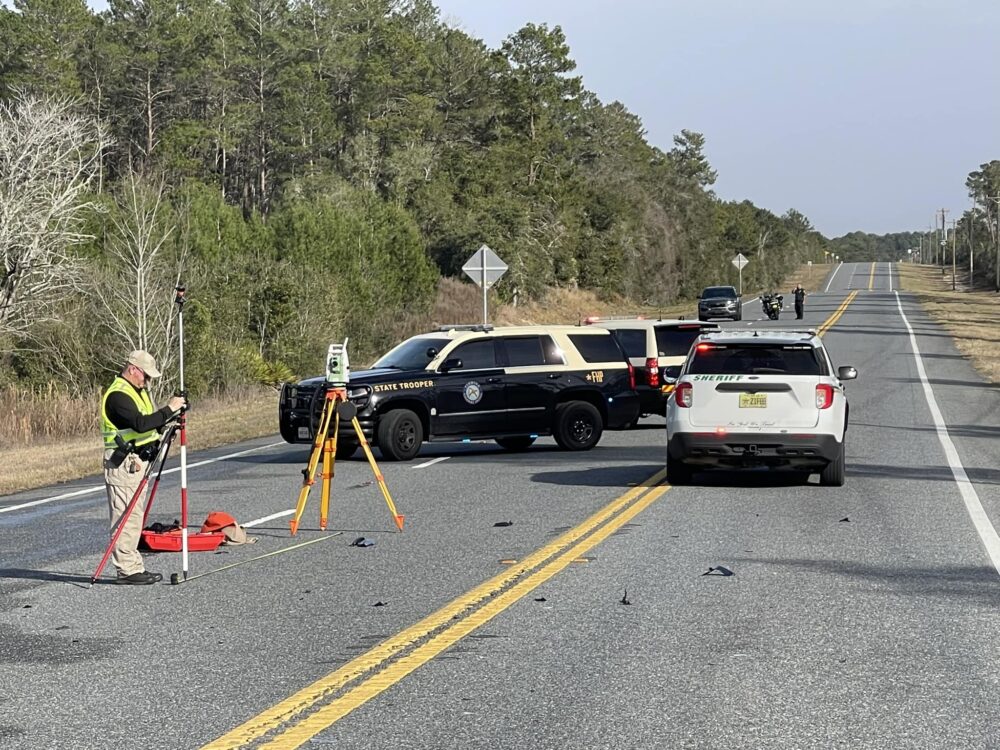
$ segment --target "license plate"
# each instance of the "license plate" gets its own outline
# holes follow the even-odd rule
[[[310,431],[308,427],[299,426],[298,429],[298,439],[310,439]]]
[[[741,393],[739,400],[739,408],[766,408],[767,404],[767,393]]]

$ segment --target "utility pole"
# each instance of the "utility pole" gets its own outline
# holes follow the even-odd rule
[[[952,228],[952,290],[956,291],[956,277],[957,273],[956,258],[957,230],[957,220],[951,220]]]
[[[972,201],[972,208],[969,217],[969,282],[970,292],[974,287],[974,230],[976,206],[976,200],[974,195]]]
[[[940,209],[941,221],[941,230],[939,244],[940,251],[939,260],[943,273],[946,260],[946,244],[947,240],[946,223],[946,215],[950,210],[943,208]]]

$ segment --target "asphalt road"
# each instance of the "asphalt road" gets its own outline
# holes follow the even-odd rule
[[[844,488],[819,487],[814,478],[765,471],[702,473],[689,488],[663,485],[663,420],[651,417],[629,432],[608,433],[591,453],[566,454],[544,439],[526,454],[506,454],[491,444],[429,446],[410,464],[380,463],[406,529],[399,534],[364,459],[338,462],[328,531],[317,530],[319,487],[313,490],[298,536],[290,538],[287,513],[295,504],[307,451],[271,438],[193,455],[189,475],[192,524],[217,508],[248,522],[285,512],[250,528],[256,544],[191,555],[191,576],[242,563],[180,585],[85,587],[104,550],[107,510],[98,478],[0,498],[0,748],[264,747],[419,748],[1000,748],[997,663],[1000,656],[1000,470],[997,466],[1000,393],[981,379],[908,295],[895,295],[896,270],[883,264],[844,264],[807,300],[805,325],[820,326],[856,291],[845,312],[824,337],[836,365],[855,364],[861,376],[849,385],[848,478]],[[178,473],[166,473],[151,518],[167,522],[179,514]],[[149,556],[146,567],[166,574],[180,571],[179,554]],[[737,324],[784,328],[796,324],[789,313],[779,321]],[[360,535],[376,541],[370,548],[350,546]],[[904,313],[921,352],[916,360]],[[762,317],[755,302],[744,317]]]

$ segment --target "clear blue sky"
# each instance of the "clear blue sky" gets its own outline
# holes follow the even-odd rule
[[[435,0],[444,19],[495,47],[527,22],[562,26],[585,86],[607,103],[617,99],[642,118],[650,143],[669,150],[673,135],[685,128],[705,133],[707,155],[719,175],[715,190],[724,199],[748,199],[779,214],[792,207],[804,212],[827,237],[858,229],[878,233],[925,229],[942,206],[955,218],[970,204],[963,184],[968,173],[989,159],[1000,159],[1000,0],[527,0]],[[95,8],[106,8],[104,0],[89,0]]]
[[[435,0],[444,18],[494,47],[527,22],[561,25],[585,86],[606,102],[618,100],[643,120],[650,143],[669,150],[673,135],[685,128],[705,133],[707,155],[719,175],[714,189],[723,199],[748,199],[779,214],[792,207],[804,212],[827,237],[858,229],[878,233],[926,228],[938,208],[949,208],[954,219],[970,204],[964,185],[967,174],[989,159],[1000,159],[1000,0],[591,0]]]

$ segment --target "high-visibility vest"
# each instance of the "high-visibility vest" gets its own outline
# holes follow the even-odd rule
[[[119,375],[103,395],[101,415],[102,419],[102,435],[105,449],[114,450],[118,447],[115,438],[119,435],[127,442],[133,441],[136,447],[153,442],[159,438],[159,433],[156,429],[140,433],[130,429],[119,429],[109,419],[106,408],[108,397],[113,393],[119,392],[124,393],[130,397],[136,405],[141,415],[151,415],[155,410],[148,393],[145,389],[137,391],[133,385]]]

